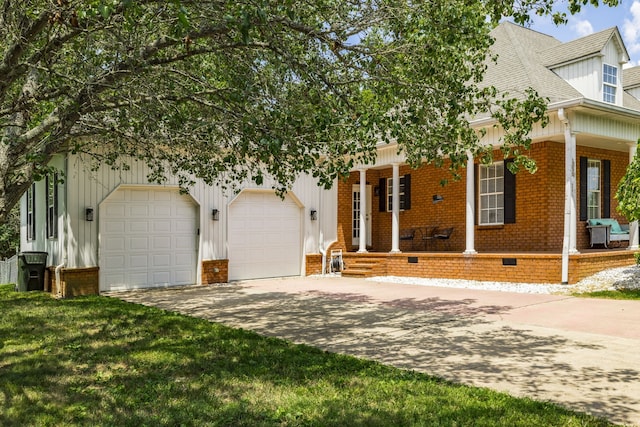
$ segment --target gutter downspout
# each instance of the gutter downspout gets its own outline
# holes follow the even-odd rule
[[[66,185],[68,178],[68,153],[66,156],[65,154],[64,169],[65,186],[64,191],[64,207],[65,213],[63,221],[63,225],[62,252],[61,263],[55,267],[55,276],[56,288],[58,292],[58,297],[60,297],[62,293],[61,290],[61,271],[65,266],[67,262],[67,250],[68,232],[67,221],[68,199],[68,189]]]
[[[576,165],[576,149],[575,138],[572,134],[569,120],[565,113],[564,107],[557,110],[559,120],[563,123],[565,139],[565,197],[562,257],[561,280],[562,284],[568,284],[569,280],[569,256],[571,252],[575,252],[575,231],[576,226],[575,197]]]

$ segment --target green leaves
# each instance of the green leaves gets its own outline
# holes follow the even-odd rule
[[[636,221],[640,220],[640,158],[637,152],[633,159],[629,165],[625,174],[620,182],[615,196],[618,201],[618,211],[630,221]],[[637,142],[640,144],[640,140]]]
[[[530,13],[553,13],[552,0],[527,0],[517,3],[440,0],[419,3],[396,0],[347,2],[338,0],[223,2],[103,0],[76,2],[12,2],[0,28],[0,127],[14,132],[0,134],[4,146],[13,146],[13,152],[0,151],[0,165],[5,165],[0,182],[11,182],[14,187],[0,190],[0,194],[21,194],[54,155],[68,150],[92,156],[96,162],[123,168],[130,157],[151,165],[150,179],[161,182],[166,171],[174,172],[185,185],[196,179],[231,187],[249,178],[261,183],[272,177],[279,191],[288,188],[300,173],[312,174],[324,187],[350,172],[354,165],[374,163],[379,144],[396,143],[412,166],[451,158],[453,171],[466,162],[466,151],[479,152],[478,134],[468,123],[473,117],[494,115],[505,129],[506,150],[529,145],[528,134],[535,121],[544,121],[545,102],[534,93],[520,94],[517,100],[502,99],[494,89],[481,87],[492,41],[489,31],[505,15],[524,21]],[[529,170],[536,168],[519,148],[517,165]],[[587,0],[570,0],[573,5],[585,4]],[[37,78],[28,77],[37,69]]]

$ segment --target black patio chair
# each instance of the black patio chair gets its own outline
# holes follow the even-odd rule
[[[434,233],[433,237],[436,241],[441,240],[448,240],[453,232],[454,228],[455,227],[451,227],[447,228],[439,229]]]

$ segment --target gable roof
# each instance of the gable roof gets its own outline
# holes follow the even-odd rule
[[[484,79],[485,84],[494,86],[501,92],[508,92],[511,96],[524,97],[524,89],[530,87],[536,90],[540,96],[549,98],[551,102],[556,102],[583,97],[580,93],[563,79],[543,65],[538,53],[550,46],[557,46],[563,44],[553,37],[531,30],[509,22],[503,22],[490,33],[495,40],[492,50],[498,57],[497,63],[489,64]]]
[[[530,87],[537,91],[540,96],[548,98],[553,103],[584,98],[586,97],[552,70],[547,64],[554,63],[567,63],[600,53],[612,38],[618,43],[625,54],[627,53],[617,28],[608,29],[564,44],[551,36],[505,21],[492,30],[491,34],[495,41],[491,51],[498,56],[497,63],[490,62],[482,84],[494,86],[498,91],[520,99],[524,98],[524,90]],[[623,107],[640,110],[640,101],[623,91]],[[627,75],[625,71],[623,82]]]
[[[634,88],[640,86],[640,66],[636,66],[631,68],[623,69],[623,84],[625,90]]]
[[[568,42],[557,45],[540,52],[541,57],[545,66],[552,68],[555,66],[601,54],[605,47],[612,38],[628,60],[629,55],[623,43],[617,27],[613,27],[608,29]]]

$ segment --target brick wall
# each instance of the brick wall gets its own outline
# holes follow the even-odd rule
[[[521,170],[516,176],[516,223],[496,226],[475,226],[475,249],[480,252],[559,252],[562,248],[564,224],[564,144],[548,141],[534,144],[527,154],[537,162],[538,170],[533,174]],[[452,181],[446,165],[440,169],[426,164],[415,170],[406,166],[400,168],[400,175],[411,173],[411,209],[400,213],[400,229],[431,226],[454,227],[454,231],[446,246],[447,250],[462,252],[465,248],[466,200],[466,169],[462,169],[460,181]],[[352,186],[359,182],[359,172],[354,172],[346,182],[338,182],[338,242],[341,248],[351,251],[358,248],[352,245]],[[624,223],[628,222],[616,212],[617,202],[613,196],[628,164],[628,154],[579,146],[576,155],[611,160],[611,216]],[[372,194],[372,251],[387,252],[391,249],[391,212],[379,212],[379,197]],[[390,166],[384,169],[367,171],[367,181],[374,189],[378,184],[378,179],[391,177],[393,171]],[[577,249],[588,249],[588,234],[585,223],[578,221]],[[411,251],[410,242],[401,241],[401,251]],[[432,201],[432,195],[443,195],[443,201],[435,205]],[[503,155],[499,150],[494,152],[494,160],[501,160]],[[441,187],[440,182],[447,179],[451,182]],[[580,202],[578,193],[578,207]]]
[[[322,253],[317,253],[315,254],[307,254],[305,264],[305,275],[310,276],[308,275],[322,274]]]
[[[228,283],[228,259],[223,259],[221,260],[206,260],[202,261],[202,284]]]
[[[375,275],[385,275],[407,277],[462,279],[485,281],[499,281],[517,283],[560,283],[562,279],[561,274],[562,259],[560,253],[520,253],[507,255],[484,253],[469,255],[458,253],[431,253],[389,254],[371,253],[365,254],[347,253],[344,257],[347,266],[356,264],[361,261],[368,262],[373,261],[377,262]],[[632,251],[613,251],[600,253],[571,255],[569,264],[569,283],[572,284],[601,270],[614,267],[631,266],[635,264],[634,255]]]
[[[606,269],[629,266],[635,265],[635,260],[632,251],[625,250],[621,251],[602,252],[576,255],[570,257],[569,270],[569,283],[575,283],[587,277]]]
[[[99,294],[99,267],[79,268],[62,268],[60,271],[60,283],[56,283],[55,272],[55,267],[48,267],[48,276],[45,288],[51,291],[53,296],[61,298],[69,298],[84,295],[95,295]]]

